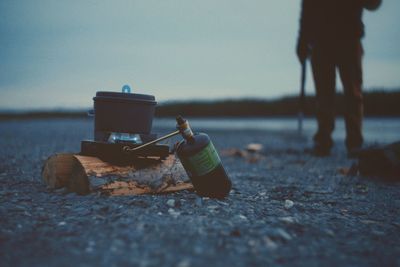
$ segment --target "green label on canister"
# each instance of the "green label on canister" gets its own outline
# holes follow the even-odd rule
[[[193,175],[200,176],[204,175],[210,172],[216,168],[220,163],[221,161],[217,152],[211,141],[207,146],[200,151],[196,153],[196,154],[189,157],[188,156],[187,162],[190,166],[191,172]]]

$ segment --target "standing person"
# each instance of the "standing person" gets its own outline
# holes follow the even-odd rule
[[[314,156],[328,156],[333,145],[331,134],[334,128],[334,104],[336,73],[337,68],[343,85],[345,101],[346,148],[350,157],[357,149],[361,148],[363,142],[362,131],[363,102],[362,95],[362,61],[363,51],[361,39],[364,35],[364,26],[362,22],[363,9],[374,10],[381,4],[381,0],[302,0],[302,7],[297,48],[297,56],[302,64],[310,55],[316,92],[318,129],[314,137]]]

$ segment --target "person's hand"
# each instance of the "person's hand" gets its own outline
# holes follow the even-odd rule
[[[298,58],[301,64],[302,63],[308,58],[310,52],[309,48],[308,43],[301,39],[298,40],[298,41],[296,50]]]

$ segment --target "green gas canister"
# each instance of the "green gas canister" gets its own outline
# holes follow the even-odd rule
[[[177,123],[177,127],[183,138],[183,140],[177,144],[176,153],[193,184],[196,193],[201,196],[215,198],[224,198],[229,194],[232,184],[223,166],[219,156],[212,142],[207,134],[203,133],[193,133],[189,125],[188,121],[179,116],[176,119]]]

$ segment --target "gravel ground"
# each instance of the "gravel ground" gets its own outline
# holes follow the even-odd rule
[[[194,192],[182,192],[166,195],[152,195],[117,197],[108,197],[97,195],[80,196],[67,193],[63,190],[51,191],[41,181],[41,168],[45,159],[53,153],[79,151],[80,140],[92,137],[92,122],[88,120],[40,120],[0,122],[0,243],[0,266],[230,266],[400,266],[400,184],[389,184],[341,174],[340,168],[352,166],[353,161],[346,159],[343,144],[338,144],[332,156],[325,158],[315,158],[303,153],[303,149],[310,144],[308,140],[299,138],[293,133],[274,131],[207,131],[220,151],[229,148],[242,148],[249,143],[262,143],[265,148],[264,157],[257,162],[251,163],[240,157],[221,157],[235,187],[229,197],[222,201],[198,197]],[[154,128],[156,132],[165,133],[170,129]]]

